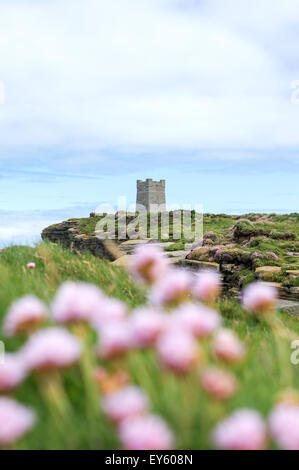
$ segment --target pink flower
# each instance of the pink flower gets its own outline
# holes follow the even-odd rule
[[[176,373],[180,373],[184,374],[190,371],[197,362],[199,355],[198,347],[192,335],[186,331],[173,328],[160,336],[157,342],[157,352],[161,362],[164,367]]]
[[[200,378],[203,388],[207,393],[209,395],[215,398],[222,400],[226,400],[232,397],[236,392],[238,387],[236,378],[229,372],[225,372],[221,370],[214,367],[209,367],[203,371]]]
[[[120,389],[106,395],[102,399],[102,409],[105,414],[114,422],[119,423],[123,420],[127,418],[146,413],[148,408],[148,399],[141,389],[135,386],[131,385]]]
[[[221,292],[221,279],[218,273],[211,271],[207,270],[202,272],[197,273],[195,281],[193,285],[192,293],[195,298],[203,302],[212,302],[217,299]]]
[[[5,359],[4,363],[0,363],[0,393],[5,393],[10,391],[14,389],[23,382],[26,376],[26,372],[23,363],[19,354],[9,354],[5,354]]]
[[[119,436],[125,450],[172,450],[174,443],[174,438],[172,433],[165,422],[160,417],[153,415],[146,415],[127,419],[122,422],[119,429]]]
[[[270,415],[269,420],[269,425],[271,434],[281,449],[285,450],[299,450],[299,405],[290,405],[280,404],[273,409]]]
[[[161,306],[171,306],[176,305],[182,302],[186,301],[190,294],[192,279],[191,275],[188,271],[181,269],[173,269],[168,272],[161,280],[154,285],[150,294],[150,299],[154,305]]]
[[[225,450],[261,450],[265,449],[267,441],[267,435],[265,423],[260,415],[257,411],[248,409],[242,409],[235,412],[229,417],[217,425],[212,435],[213,443],[219,448]]]
[[[7,315],[4,319],[3,328],[4,333],[8,336],[13,336],[19,333],[26,333],[30,332],[38,326],[41,322],[45,320],[48,314],[46,305],[34,296],[28,295],[13,303],[8,311]]]
[[[139,308],[134,311],[130,317],[130,323],[132,338],[132,340],[137,347],[147,347],[153,345],[159,336],[164,330],[167,324],[168,320],[168,316],[154,309],[150,308]]]
[[[147,244],[138,247],[135,252],[131,266],[131,271],[133,276],[140,280],[144,281],[149,284],[153,284],[160,278],[164,275],[169,268],[169,263],[165,253],[157,246],[153,244]]]
[[[197,305],[192,303],[188,303],[180,307],[173,312],[172,320],[175,325],[181,328],[187,329],[198,338],[203,338],[209,335],[217,328],[221,325],[222,319],[218,312],[200,305]]]
[[[262,282],[258,281],[258,282],[253,283],[246,288],[243,293],[243,305],[247,310],[263,314],[274,309],[276,304],[277,298],[277,289]]]
[[[225,362],[231,363],[241,361],[244,357],[246,353],[246,349],[244,344],[237,338],[233,331],[226,329],[221,329],[216,333],[213,341],[212,348],[217,358]]]
[[[36,265],[34,262],[30,262],[26,265],[27,267],[27,268],[31,270],[35,269]]]
[[[52,315],[55,322],[66,324],[70,322],[80,322],[89,321],[99,310],[104,300],[104,297],[101,291],[94,285],[82,282],[65,282],[60,288],[57,293],[52,305]]]
[[[75,363],[79,359],[81,352],[81,344],[78,339],[66,330],[56,327],[47,328],[36,333],[31,336],[23,349],[24,359],[25,364],[28,370],[45,371],[69,367]]]
[[[96,313],[92,316],[91,320],[91,324],[93,325],[95,329],[99,330],[104,327],[109,323],[118,321],[125,320],[127,312],[127,307],[124,303],[117,299],[105,297],[103,297],[101,304],[98,309]]]
[[[124,321],[119,321],[110,323],[101,329],[100,334],[100,341],[98,346],[97,351],[100,357],[105,358],[110,358],[119,356],[123,355],[133,346],[131,333],[128,322]]]
[[[33,427],[35,420],[35,415],[31,410],[15,401],[11,399],[4,397],[0,397],[0,447],[4,447],[13,444],[27,432]]]

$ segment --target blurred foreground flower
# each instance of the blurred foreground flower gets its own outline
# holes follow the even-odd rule
[[[144,393],[140,388],[135,386],[130,385],[125,387],[111,393],[107,393],[102,399],[102,410],[110,419],[116,423],[119,423],[123,420],[127,418],[146,413],[148,406],[148,399]]]
[[[99,330],[104,327],[109,323],[118,321],[125,320],[127,313],[127,308],[126,304],[117,299],[107,297],[103,296],[101,303],[96,313],[92,316],[91,321],[92,326],[97,330]]]
[[[4,397],[0,397],[0,448],[14,444],[14,443],[33,427],[35,420],[35,416],[33,412],[28,408],[11,399]]]
[[[48,310],[45,304],[35,297],[31,295],[28,295],[13,303],[5,316],[3,324],[3,331],[8,336],[13,336],[20,333],[30,333],[40,325],[48,316]]]
[[[216,333],[212,344],[212,348],[215,354],[218,359],[228,363],[240,362],[244,357],[246,353],[246,348],[244,344],[240,341],[233,331],[226,329],[221,329]]]
[[[11,354],[7,353],[5,356],[5,360],[3,364],[0,364],[0,393],[5,393],[15,389],[18,385],[22,383],[26,376],[26,373],[24,365],[19,354]]]
[[[172,316],[173,314],[172,320],[173,324],[180,328],[188,330],[197,338],[203,338],[208,336],[216,329],[221,326],[222,319],[218,312],[200,305],[191,303],[187,303],[173,311]]]
[[[159,336],[165,329],[170,318],[165,314],[158,311],[152,308],[139,308],[132,312],[130,319],[130,324],[132,339],[133,343],[138,347],[148,347],[153,345]]]
[[[221,280],[220,276],[216,271],[206,270],[201,272],[197,273],[195,281],[193,285],[192,292],[193,295],[196,299],[206,303],[215,302],[220,294],[221,292]]]
[[[167,425],[159,416],[151,415],[142,416],[133,418],[129,418],[121,423],[119,430],[119,437],[125,450],[171,450],[174,445],[174,437]]]
[[[85,322],[91,320],[94,315],[96,315],[101,306],[104,297],[100,289],[93,285],[82,282],[66,282],[60,287],[52,304],[52,315],[55,322],[64,324],[72,322]]]
[[[158,247],[153,244],[147,244],[137,248],[133,256],[133,260],[131,266],[131,272],[133,276],[137,279],[145,282],[150,285],[153,284],[164,275],[169,268],[169,263],[167,258],[164,252]]]
[[[167,369],[180,374],[184,374],[190,371],[197,363],[199,359],[199,347],[191,334],[187,331],[176,329],[171,329],[159,337],[156,348],[157,348],[157,352],[162,365]]]
[[[133,346],[130,328],[127,321],[119,321],[115,322],[109,323],[100,330],[100,336],[99,343],[97,347],[97,352],[99,356],[106,359],[116,357],[122,356]]]
[[[288,405],[282,404],[275,407],[272,411],[269,418],[269,425],[271,434],[278,445],[284,450],[299,450],[299,406],[293,405]]]
[[[275,307],[277,299],[277,289],[262,282],[258,281],[249,285],[243,292],[243,299],[242,301],[243,305],[248,311],[262,314],[273,311]]]
[[[219,369],[215,367],[208,367],[200,374],[200,378],[203,389],[205,390],[207,394],[217,399],[226,400],[232,397],[237,391],[238,387],[238,383],[235,377],[232,373]]]
[[[229,417],[218,424],[213,432],[212,437],[214,444],[219,448],[225,450],[264,450],[267,443],[267,435],[266,426],[261,416],[257,411],[248,409],[242,409],[235,412]]]
[[[47,372],[48,371],[66,368],[74,364],[80,357],[82,347],[80,341],[74,336],[66,330],[56,327],[47,328],[36,333],[31,336],[25,345],[22,352],[25,364],[28,370],[41,371]]]
[[[154,305],[161,307],[173,307],[185,301],[189,298],[191,290],[192,278],[191,274],[187,271],[182,269],[173,269],[168,272],[161,280],[154,285],[150,294],[150,299]]]

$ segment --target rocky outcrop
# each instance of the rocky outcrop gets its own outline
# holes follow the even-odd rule
[[[239,243],[240,242],[251,239],[255,237],[261,237],[261,236],[274,239],[275,240],[296,240],[296,235],[291,232],[280,232],[273,230],[269,231],[264,229],[261,225],[256,224],[256,225],[251,222],[247,220],[243,220],[236,223],[232,230],[232,236],[234,241]]]
[[[79,221],[73,219],[50,226],[44,229],[41,235],[43,240],[48,240],[53,243],[59,244],[74,251],[86,252],[87,251],[100,258],[105,258],[111,261],[115,260],[117,256],[111,253],[111,250],[108,249],[105,241],[99,239],[95,236],[91,236],[80,233],[79,226]]]

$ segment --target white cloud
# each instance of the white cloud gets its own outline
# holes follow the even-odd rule
[[[128,152],[151,151],[181,151],[209,149],[240,149],[240,155],[251,155],[249,148],[269,149],[276,147],[298,147],[299,141],[298,127],[299,106],[291,106],[291,81],[299,78],[299,68],[293,53],[299,40],[297,0],[252,0],[248,2],[237,0],[117,0],[53,0],[49,2],[34,0],[0,1],[0,34],[1,80],[5,81],[6,103],[0,109],[1,160],[35,152],[50,165],[71,165],[70,156],[76,151],[76,161],[84,163],[84,155],[88,155],[86,166],[100,152],[108,149]]]

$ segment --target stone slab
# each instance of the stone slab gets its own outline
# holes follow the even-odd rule
[[[279,300],[276,307],[283,311],[296,315],[299,315],[299,302],[286,300]]]

